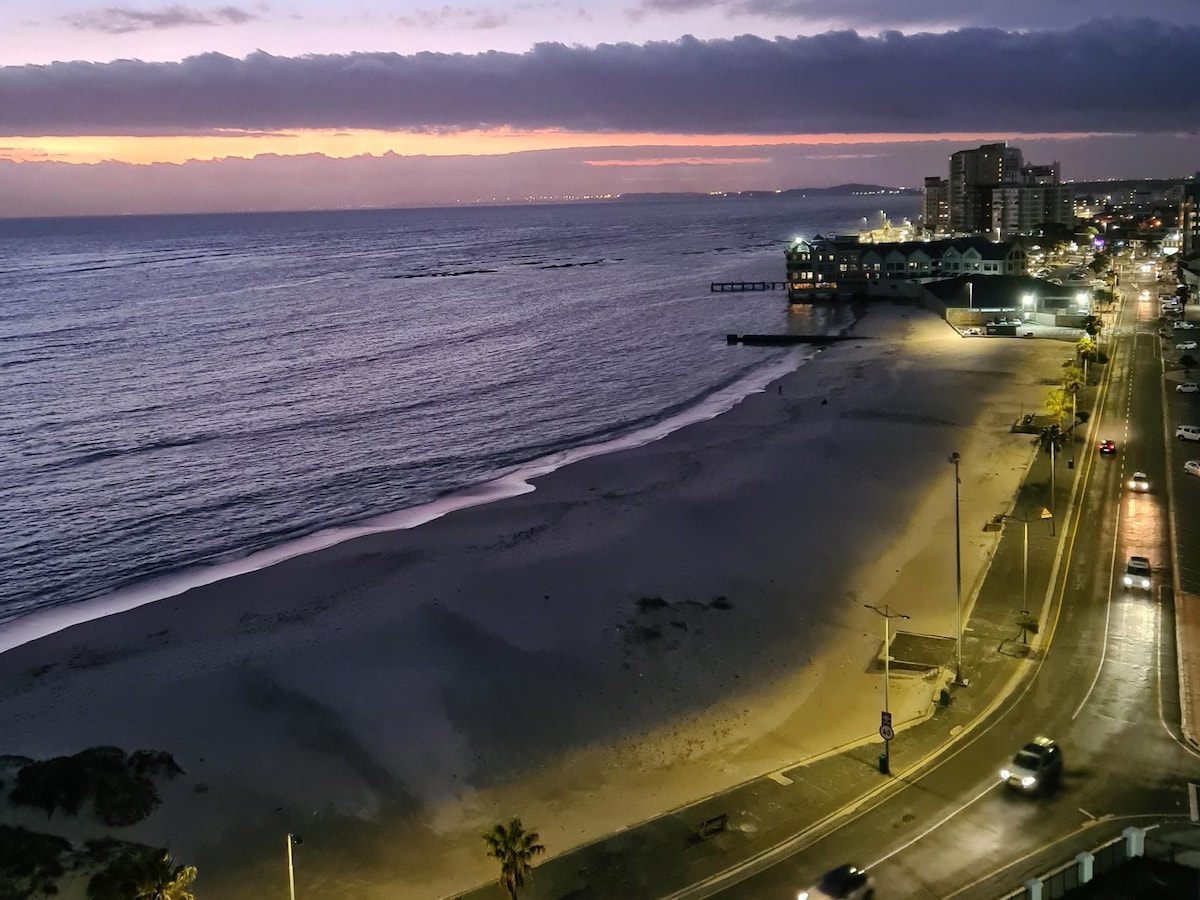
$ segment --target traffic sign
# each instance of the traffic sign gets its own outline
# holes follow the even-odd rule
[[[894,738],[895,734],[892,724],[892,714],[888,711],[881,712],[881,725],[879,729],[879,733],[882,739],[886,741],[890,741]]]

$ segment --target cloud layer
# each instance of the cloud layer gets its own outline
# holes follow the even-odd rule
[[[712,134],[935,133],[946,131],[1167,132],[1187,130],[1200,118],[1200,95],[1187,75],[1200,57],[1200,26],[1169,26],[1155,21],[1109,19],[1086,23],[1065,31],[1026,33],[974,28],[940,33],[867,37],[849,31],[771,40],[755,37],[573,47],[545,42],[525,53],[421,54],[362,53],[288,58],[258,52],[240,60],[212,52],[172,64],[124,60],[108,63],[70,62],[0,68],[0,135],[175,134],[230,129],[362,128],[411,131],[496,128]]]

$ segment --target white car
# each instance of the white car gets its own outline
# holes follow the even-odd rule
[[[798,893],[797,900],[868,900],[874,896],[874,880],[862,869],[853,865],[846,864],[824,873],[815,885]]]
[[[1200,386],[1195,382],[1182,382],[1176,385],[1176,391],[1180,393],[1196,393],[1200,392]]]
[[[1184,469],[1185,473],[1200,477],[1200,460],[1190,460],[1184,463]]]
[[[1184,341],[1176,345],[1176,349],[1183,351],[1196,349],[1198,345],[1196,341]]]
[[[1148,492],[1150,489],[1150,484],[1148,476],[1143,472],[1134,472],[1128,484],[1130,489],[1139,492]]]
[[[1152,569],[1148,558],[1140,556],[1131,556],[1127,563],[1123,577],[1123,583],[1125,587],[1150,591],[1151,585]]]
[[[1180,440],[1200,441],[1200,426],[1188,425],[1181,425],[1176,428],[1175,437]]]
[[[1189,322],[1184,321],[1181,321],[1173,323],[1173,329],[1186,329],[1188,330],[1193,329],[1197,326]]]

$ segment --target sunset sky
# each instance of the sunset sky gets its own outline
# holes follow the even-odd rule
[[[625,0],[586,4],[562,0],[515,0],[439,5],[413,0],[302,0],[213,4],[45,0],[0,7],[0,11],[0,216],[411,205],[598,195],[639,191],[776,189],[857,181],[918,187],[924,174],[944,174],[949,152],[984,141],[1009,139],[1033,162],[1062,161],[1063,178],[1182,177],[1200,168],[1200,97],[1192,77],[1200,51],[1200,1],[1147,0],[1133,8],[1124,0],[985,0],[969,4],[939,0]]]

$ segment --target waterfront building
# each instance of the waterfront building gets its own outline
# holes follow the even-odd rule
[[[1179,227],[1182,258],[1187,259],[1200,254],[1200,172],[1198,175],[1184,182],[1182,186],[1179,208]]]
[[[1024,275],[1027,265],[1026,251],[1019,242],[1009,241],[996,242],[977,236],[929,241],[910,241],[883,243],[862,242],[857,236],[818,237],[811,240],[795,238],[785,250],[789,302],[802,303],[817,299],[848,299],[867,296],[901,296],[901,286],[965,275]]]
[[[1023,163],[1021,151],[1017,148],[1008,146],[1005,141],[951,153],[949,164],[948,193],[950,231],[958,233],[988,233],[992,227],[992,190],[1000,186],[1017,183]]]

